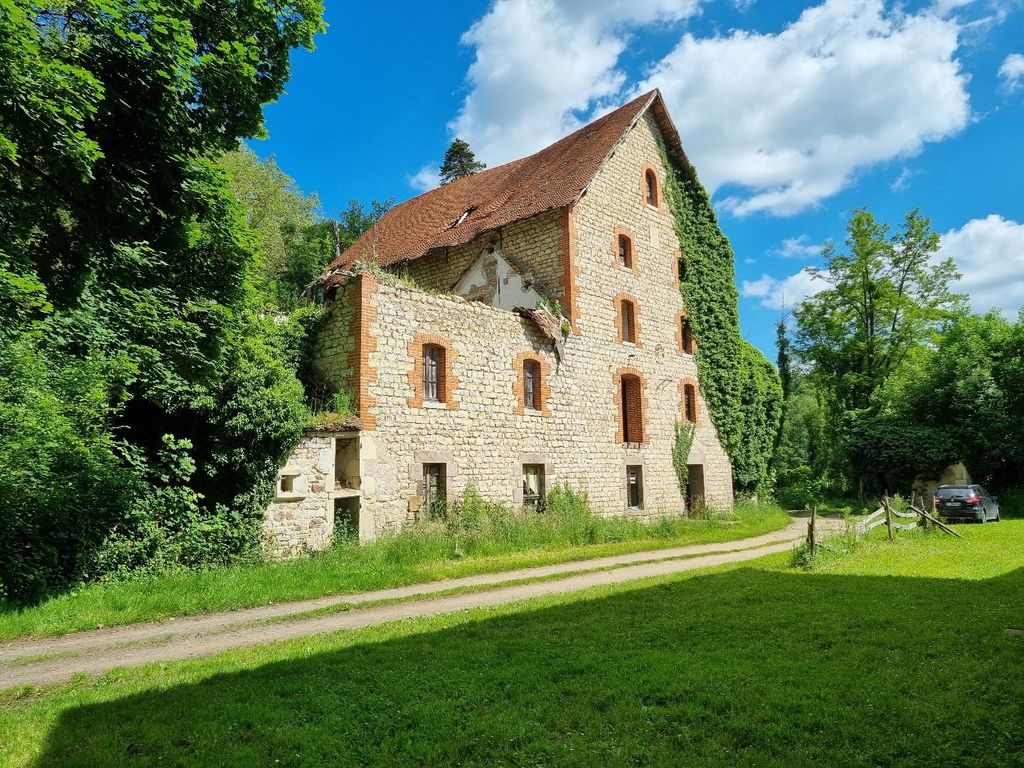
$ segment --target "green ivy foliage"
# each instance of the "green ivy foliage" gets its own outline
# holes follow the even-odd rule
[[[687,463],[692,444],[695,426],[691,423],[683,424],[677,419],[674,425],[674,439],[672,453],[672,462],[676,475],[681,495],[685,498],[689,482],[688,463]]]
[[[678,163],[664,154],[668,173],[665,195],[672,214],[682,253],[680,290],[697,339],[696,359],[702,392],[721,441],[732,462],[734,483],[739,491],[754,491],[771,483],[770,461],[781,418],[782,388],[778,373],[759,351],[743,340],[740,334],[733,251],[727,238],[721,230],[707,193],[692,166]]]

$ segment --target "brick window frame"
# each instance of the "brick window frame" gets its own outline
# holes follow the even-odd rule
[[[643,168],[640,177],[640,184],[641,200],[644,206],[650,209],[661,211],[663,207],[662,185],[656,170],[653,165],[647,164]],[[649,183],[648,179],[653,179],[653,183],[654,203],[650,202],[648,193]]]
[[[459,381],[454,371],[454,365],[458,357],[458,353],[447,338],[436,334],[417,334],[408,346],[408,352],[414,363],[407,378],[414,394],[407,400],[410,408],[436,407],[456,410],[460,407],[454,395],[458,388]],[[439,373],[438,392],[439,398],[437,402],[429,401],[431,405],[425,405],[423,386],[423,347],[430,345],[442,348],[442,359]]]
[[[616,332],[616,342],[620,344],[631,344],[639,348],[643,347],[641,340],[640,303],[635,296],[625,293],[617,293],[612,300],[614,311],[614,324]],[[624,334],[623,309],[623,302],[629,302],[633,309],[633,329],[634,341],[626,340]]]
[[[697,381],[692,378],[685,378],[680,381],[678,386],[679,398],[679,411],[680,419],[684,424],[691,423],[698,427],[701,423],[700,390]],[[690,397],[692,398],[693,419],[689,418],[687,402]]]
[[[647,383],[646,378],[640,370],[632,367],[625,367],[616,371],[613,376],[613,384],[614,390],[613,399],[617,427],[616,436],[616,444],[646,444],[650,442],[650,436],[648,432],[648,412]],[[637,400],[631,405],[631,413],[639,417],[640,423],[640,434],[626,434],[626,425],[622,416],[626,415],[628,420],[629,413],[624,414],[623,401],[623,379],[635,379],[638,384]],[[626,440],[627,437],[639,437],[639,440]]]
[[[636,240],[631,231],[621,227],[616,227],[614,231],[611,247],[613,260],[612,265],[616,270],[632,272],[634,274],[639,274],[637,253],[636,246]],[[627,266],[622,266],[620,256],[620,238],[625,238],[629,244],[629,262]]]
[[[550,402],[550,377],[551,367],[549,362],[542,356],[532,351],[525,351],[513,356],[513,368],[516,374],[513,386],[513,392],[516,399],[516,404],[513,410],[516,415],[537,415],[545,417],[551,417]],[[537,362],[540,373],[540,387],[539,392],[541,409],[528,408],[525,399],[525,365],[527,361]]]
[[[675,333],[677,345],[677,354],[681,356],[691,356],[696,353],[697,343],[695,336],[693,334],[692,325],[689,321],[687,312],[681,310],[676,313],[675,329]],[[687,348],[686,340],[684,332],[684,323],[689,330],[689,348]]]

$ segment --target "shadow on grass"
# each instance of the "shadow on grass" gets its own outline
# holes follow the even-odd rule
[[[1024,640],[1005,631],[1024,622],[1024,568],[984,582],[908,578],[791,574],[746,568],[592,600],[461,624],[451,628],[330,651],[66,711],[51,731],[39,765],[284,765],[827,765],[1018,766],[1024,746]]]

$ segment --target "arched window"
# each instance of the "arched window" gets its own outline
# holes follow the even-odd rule
[[[422,377],[423,401],[440,402],[445,400],[444,385],[444,357],[445,351],[443,347],[433,344],[425,344],[422,348]]]
[[[528,409],[537,411],[541,410],[541,367],[539,361],[528,359],[523,362],[523,384],[524,406]]]
[[[658,207],[659,203],[658,194],[658,184],[657,177],[653,169],[649,168],[645,170],[645,197],[647,205],[654,207]]]
[[[696,423],[698,418],[697,402],[696,387],[692,384],[685,384],[683,390],[683,408],[685,421],[689,423]]]
[[[620,415],[623,442],[630,443],[638,443],[643,442],[643,423],[641,382],[638,376],[631,374],[622,374],[621,379],[621,400]]]
[[[633,302],[624,299],[621,303],[621,325],[622,341],[636,344],[636,328],[635,307]]]
[[[620,267],[629,269],[633,269],[633,253],[632,242],[629,236],[625,234],[619,234],[617,239],[618,249],[618,258]]]
[[[691,323],[688,317],[684,316],[681,319],[681,345],[683,354],[694,355],[695,346],[693,332]]]

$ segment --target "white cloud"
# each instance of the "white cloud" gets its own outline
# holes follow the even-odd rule
[[[740,292],[744,298],[759,298],[761,306],[771,309],[781,309],[795,305],[825,289],[828,285],[822,280],[816,280],[807,272],[803,270],[782,280],[766,275],[755,281],[743,281]]]
[[[805,233],[797,237],[785,239],[780,247],[776,248],[771,252],[777,255],[786,258],[805,258],[818,255],[822,249],[822,244],[808,243],[808,237]]]
[[[440,172],[438,167],[433,165],[426,165],[420,169],[417,173],[407,178],[407,180],[410,186],[420,192],[428,191],[437,187],[440,185]]]
[[[859,169],[918,152],[925,142],[938,140],[963,130],[970,117],[966,80],[956,59],[958,23],[926,12],[909,16],[896,9],[887,12],[881,0],[831,0],[809,9],[777,35],[739,30],[706,39],[685,34],[674,50],[656,65],[637,91],[660,86],[680,127],[686,149],[710,190],[733,184],[733,192],[720,203],[740,216],[764,210],[777,215],[791,215],[813,206],[847,186]]]
[[[969,295],[973,311],[983,312],[995,306],[1011,320],[1024,305],[1024,225],[993,214],[984,218],[971,220],[959,229],[951,230],[942,236],[938,258],[952,257],[963,277],[953,288]]]
[[[1018,53],[1014,53],[1007,56],[998,70],[998,76],[1003,79],[1004,86],[1011,91],[1015,90],[1020,87],[1024,78],[1024,55]]]
[[[890,188],[891,191],[902,191],[908,188],[910,180],[914,174],[908,167],[904,166],[901,171],[898,177],[891,183]]]
[[[676,22],[698,13],[700,0],[497,0],[488,12],[463,35],[462,42],[475,48],[476,57],[468,72],[470,90],[457,117],[449,124],[453,133],[468,140],[478,157],[493,166],[542,148],[582,124],[580,116],[619,98],[626,76],[616,65],[627,44],[630,30],[652,24]]]

